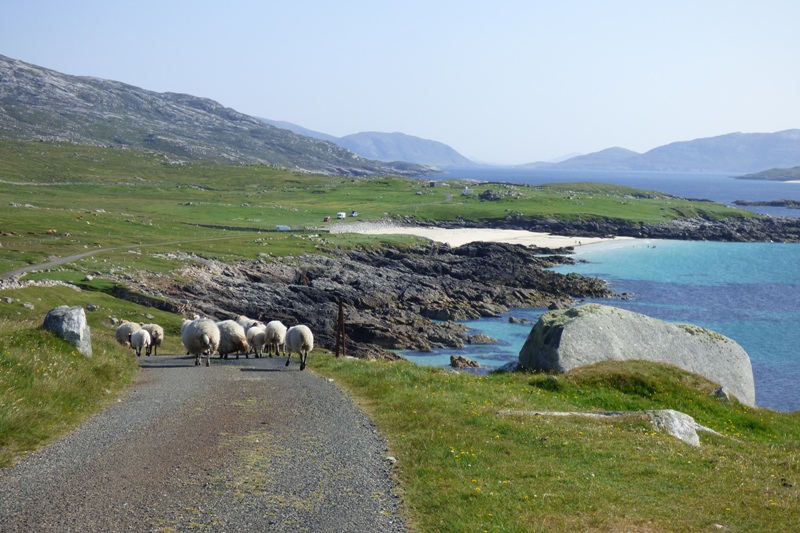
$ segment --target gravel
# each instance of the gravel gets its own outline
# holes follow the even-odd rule
[[[140,358],[141,371],[135,383],[118,402],[96,415],[66,437],[34,453],[12,467],[0,471],[0,532],[56,531],[222,531],[405,532],[400,501],[385,443],[371,422],[334,383],[313,374],[313,356],[309,358],[309,368],[301,373],[296,360],[287,368],[283,358],[212,360],[211,367],[194,367],[194,357],[160,356]]]

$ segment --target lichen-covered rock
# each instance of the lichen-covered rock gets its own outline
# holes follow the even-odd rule
[[[92,357],[92,351],[91,334],[90,329],[87,323],[85,311],[82,307],[78,306],[71,307],[66,305],[62,305],[52,309],[48,312],[44,320],[43,327],[55,333],[69,342],[81,353],[88,357]]]
[[[720,334],[700,327],[666,322],[619,308],[594,304],[587,304],[567,310],[545,313],[534,326],[519,355],[521,367],[546,371],[565,372],[574,368],[603,361],[641,360],[666,363],[703,376],[723,386],[746,405],[755,406],[755,393],[752,369],[749,356],[736,342]]]

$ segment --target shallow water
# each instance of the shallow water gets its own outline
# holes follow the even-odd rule
[[[556,272],[575,272],[608,280],[616,294],[627,293],[627,300],[594,300],[600,303],[621,307],[667,321],[691,323],[719,332],[738,342],[750,356],[756,385],[757,405],[778,410],[800,410],[800,277],[794,265],[800,265],[800,244],[727,243],[645,240],[621,241],[578,248],[576,259],[588,261],[577,265],[555,267]],[[508,324],[508,316],[523,317],[535,322],[545,309],[515,309],[502,317],[466,322],[473,330],[500,339],[498,345],[470,346],[462,350],[444,349],[429,354],[401,352],[408,359],[421,364],[447,365],[451,354],[463,355],[491,368],[516,360],[532,325]]]
[[[607,305],[614,305],[668,321],[691,323],[717,331],[737,341],[749,354],[753,368],[757,405],[778,410],[799,410],[800,404],[800,244],[762,243],[722,243],[690,241],[620,240],[578,247],[575,257],[588,263],[557,267],[556,272],[575,272],[608,280],[616,294],[629,293],[627,300],[596,300]],[[582,181],[610,183],[660,191],[688,198],[708,199],[728,204],[735,200],[762,201],[785,199],[800,200],[800,183],[737,180],[722,174],[501,169],[467,169],[453,171],[447,176],[533,184]],[[523,317],[535,322],[545,309],[516,309],[501,317],[468,322],[473,334],[481,332],[501,340],[497,345],[468,347],[462,350],[444,349],[431,353],[401,352],[406,358],[421,364],[446,365],[451,354],[463,355],[491,368],[516,360],[532,325],[508,324],[508,316]],[[800,216],[800,210],[757,207],[750,210],[774,216]]]

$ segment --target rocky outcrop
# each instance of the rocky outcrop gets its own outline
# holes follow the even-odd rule
[[[480,368],[480,364],[472,360],[462,356],[450,355],[450,366],[454,368],[460,369],[471,368]]]
[[[88,357],[92,357],[92,346],[90,329],[87,323],[86,316],[83,308],[79,306],[69,307],[71,306],[63,305],[52,309],[48,312],[44,320],[43,327],[55,333],[69,342],[81,353]]]
[[[755,394],[752,367],[747,353],[734,341],[722,335],[696,326],[669,323],[623,309],[595,304],[588,304],[564,311],[546,312],[534,326],[519,355],[520,365],[526,368],[557,372],[565,372],[577,367],[609,360],[642,360],[666,363],[703,376],[723,386],[746,405],[755,406]]]
[[[242,314],[265,321],[279,319],[287,326],[302,323],[310,325],[319,346],[335,347],[339,300],[344,306],[348,354],[363,357],[398,357],[389,350],[408,349],[428,351],[434,348],[461,347],[467,340],[465,327],[454,322],[498,315],[513,307],[545,307],[555,299],[564,300],[573,297],[611,297],[603,281],[574,274],[562,275],[545,269],[558,260],[556,256],[542,257],[552,251],[498,243],[474,243],[454,249],[443,245],[360,249],[347,252],[331,251],[327,255],[312,254],[272,261],[251,261],[228,265],[212,261],[191,261],[174,277],[182,281],[167,281],[163,277],[124,279],[119,281],[172,301],[190,315],[194,311],[220,320]]]

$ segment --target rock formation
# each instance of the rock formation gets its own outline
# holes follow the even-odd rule
[[[92,356],[91,332],[87,322],[85,313],[82,307],[78,306],[71,307],[66,305],[62,305],[52,309],[48,312],[44,320],[43,327],[55,333],[69,342],[81,353],[88,357]]]
[[[746,405],[755,406],[754,381],[749,356],[736,342],[722,335],[696,326],[670,323],[618,308],[593,304],[587,304],[572,309],[545,313],[534,326],[519,355],[520,366],[527,368],[555,372],[565,372],[577,367],[609,360],[642,360],[666,363],[703,376],[723,386]]]
[[[513,307],[546,307],[551,301],[582,297],[611,297],[603,281],[574,274],[562,275],[545,269],[558,261],[571,259],[541,256],[553,251],[499,243],[473,243],[455,249],[445,245],[414,246],[399,248],[387,247],[311,254],[271,261],[245,261],[230,265],[189,257],[176,282],[157,277],[119,280],[172,302],[189,316],[195,312],[220,320],[241,314],[264,321],[278,319],[288,326],[304,322],[311,327],[320,346],[331,348],[335,346],[339,299],[344,305],[348,354],[365,358],[398,358],[390,349],[430,350],[434,348],[462,347],[466,341],[466,327],[454,322],[498,315]]]

